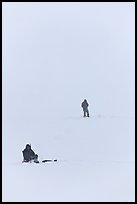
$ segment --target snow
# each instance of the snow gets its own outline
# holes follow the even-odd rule
[[[52,201],[56,202],[67,201],[114,201],[122,201],[129,202],[134,200],[134,144],[133,119],[129,118],[107,118],[107,119],[95,117],[87,118],[77,117],[73,118],[69,117],[66,120],[62,118],[53,118],[51,126],[47,125],[49,120],[43,121],[43,125],[36,125],[30,128],[34,129],[33,135],[28,134],[29,140],[24,138],[26,133],[16,134],[18,138],[14,139],[13,146],[11,146],[12,142],[8,143],[8,155],[10,151],[10,156],[7,161],[3,160],[3,200],[15,202],[16,201],[29,202]],[[33,149],[38,153],[40,162],[41,161],[46,158],[58,159],[58,162],[43,163],[37,164],[32,163],[28,164],[21,163],[22,157],[21,151],[24,147],[26,143],[31,141]],[[37,134],[38,129],[44,134]],[[41,130],[41,126],[44,126],[46,123],[46,127]]]
[[[73,202],[134,202],[135,198],[135,127],[134,104],[134,3],[116,3],[112,4],[92,3],[66,3],[50,3],[46,4],[40,3],[13,3],[3,3],[3,100],[3,110],[2,161],[2,192],[3,202]],[[29,163],[31,164],[22,163],[22,151],[27,143],[31,144],[32,148],[39,156],[39,164]],[[86,98],[89,103],[90,118],[83,118],[83,113],[80,104]],[[42,159],[57,159],[57,162],[42,163]]]

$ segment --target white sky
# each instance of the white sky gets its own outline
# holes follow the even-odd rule
[[[122,115],[132,116],[134,113],[134,84],[135,58],[134,54],[135,40],[135,29],[134,25],[135,21],[135,4],[127,2],[123,3],[99,3],[101,2],[93,3],[70,3],[28,3],[4,2],[2,5],[3,28],[2,32],[3,54],[3,110],[4,116],[17,118],[36,117],[47,114],[51,112],[63,114],[80,114],[80,103],[85,97],[89,101],[92,113]]]

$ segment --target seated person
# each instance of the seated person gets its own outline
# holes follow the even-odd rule
[[[34,161],[35,163],[39,163],[38,159],[38,155],[34,153],[35,152],[31,149],[31,145],[27,144],[25,149],[22,151],[23,155],[23,160],[24,158],[23,162],[29,162]]]

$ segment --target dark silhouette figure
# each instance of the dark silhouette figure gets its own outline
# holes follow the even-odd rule
[[[35,163],[39,163],[38,159],[38,155],[34,153],[35,152],[31,149],[31,145],[27,144],[25,149],[22,151],[23,155],[23,160],[24,158],[23,162],[29,162],[34,161]]]
[[[86,99],[85,98],[81,105],[82,109],[83,107],[84,117],[88,116],[86,117],[89,117],[89,112],[88,107],[89,105]]]

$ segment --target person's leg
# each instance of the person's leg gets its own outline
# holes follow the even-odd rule
[[[84,114],[84,117],[86,117],[86,112],[87,111],[83,110]]]
[[[39,163],[38,159],[38,155],[36,154],[35,153],[34,161],[35,163]]]
[[[89,110],[87,108],[87,117],[89,117]]]
[[[38,159],[38,155],[36,154],[32,155],[31,156],[31,162],[33,160],[37,160]]]

